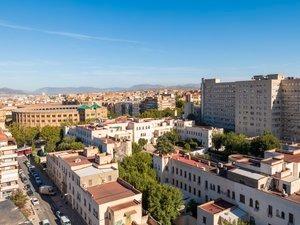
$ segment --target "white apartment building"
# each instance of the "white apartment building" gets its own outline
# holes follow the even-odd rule
[[[253,224],[260,225],[284,225],[282,224],[295,225],[300,224],[300,180],[299,176],[300,160],[300,145],[287,150],[267,151],[264,159],[254,158],[248,156],[238,155],[231,155],[229,164],[216,164],[207,160],[192,158],[190,156],[177,153],[165,156],[157,155],[153,155],[153,165],[161,182],[175,186],[181,190],[187,203],[191,199],[195,199],[199,204],[197,214],[197,225],[218,225],[220,220],[229,220],[246,219]]]
[[[201,92],[201,115],[202,121],[209,125],[216,127],[219,127],[230,130],[235,130],[235,82],[220,82],[220,79],[202,79]]]
[[[10,196],[12,192],[18,189],[18,171],[17,152],[16,154],[17,146],[14,140],[10,137],[8,133],[7,134],[2,131],[0,131],[0,199],[2,199],[6,198]]]
[[[190,139],[195,139],[199,141],[202,145],[203,147],[207,148],[212,147],[212,139],[213,135],[219,133],[223,133],[223,128],[216,128],[205,126],[196,126],[194,125],[194,121],[188,120],[177,120],[175,123],[175,129],[183,140]]]
[[[142,198],[142,194],[132,186],[124,181],[118,178],[118,164],[112,162],[112,155],[105,154],[99,154],[95,148],[87,148],[82,151],[67,151],[51,153],[47,154],[47,172],[61,191],[66,196],[66,200],[70,203],[73,209],[77,211],[88,225],[104,225],[127,224],[145,225],[150,224],[158,224],[152,218],[143,211],[141,202]]]
[[[279,138],[291,141],[300,141],[300,116],[299,112],[300,106],[300,78],[284,78],[284,76],[279,74],[270,74],[265,76],[261,75],[254,76],[251,80],[245,81],[229,82],[221,83],[219,79],[212,79],[202,80],[202,121],[210,125],[236,131],[238,133],[243,133],[249,136],[257,136],[266,131],[270,131]]]

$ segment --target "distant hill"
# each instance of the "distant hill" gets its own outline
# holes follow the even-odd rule
[[[42,94],[42,93],[55,95],[56,94],[80,93],[92,93],[108,91],[132,91],[151,90],[155,90],[169,88],[177,89],[179,88],[198,89],[200,88],[200,84],[189,84],[179,85],[169,86],[150,84],[141,84],[137,85],[134,85],[128,88],[115,87],[109,88],[100,88],[84,86],[80,87],[44,87],[31,92],[6,88],[0,88],[0,94],[5,94],[9,95],[18,94]]]
[[[9,95],[16,94],[14,95],[22,94],[26,94],[28,93],[22,90],[12,89],[4,87],[2,88],[0,88],[0,94],[3,95]]]

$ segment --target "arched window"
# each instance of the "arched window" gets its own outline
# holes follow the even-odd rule
[[[253,207],[253,200],[254,199],[250,198],[249,206],[252,207]]]

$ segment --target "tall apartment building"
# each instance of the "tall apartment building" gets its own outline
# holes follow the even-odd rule
[[[250,136],[255,136],[259,135],[268,130],[281,139],[296,141],[300,140],[299,112],[300,92],[300,79],[285,78],[281,75],[277,74],[264,75],[254,76],[252,80],[246,81],[229,82],[221,83],[219,79],[213,79],[203,80],[202,85],[202,121],[210,125],[236,131],[238,133],[243,133]],[[223,122],[230,121],[229,124]]]
[[[16,149],[17,151],[17,146],[14,140],[7,134],[0,130],[0,199],[3,199],[11,195],[11,194],[14,190],[18,189],[18,167],[17,156]]]
[[[270,131],[278,137],[281,137],[281,99],[280,86],[281,82],[284,78],[283,76],[276,74],[272,75],[262,76],[254,76],[252,80],[246,81],[241,81],[235,82],[235,131],[238,133],[242,133],[246,134],[250,136],[256,136],[261,134],[265,131]]]
[[[79,214],[88,225],[104,225],[127,224],[145,225],[149,224],[156,225],[156,221],[142,209],[142,193],[137,190],[132,186],[118,177],[118,164],[112,162],[112,155],[106,154],[99,154],[94,148],[87,148],[82,151],[67,151],[51,153],[47,154],[47,172],[60,190],[64,195],[69,203]]]
[[[203,79],[201,87],[201,113],[202,121],[209,125],[216,127],[221,127],[225,129],[231,130],[235,130],[235,83],[231,82],[227,82],[221,83],[219,79]]]
[[[220,163],[216,163],[202,159],[193,158],[188,155],[182,155],[178,153],[163,156],[154,154],[153,159],[153,166],[157,173],[158,179],[163,183],[169,184],[180,189],[184,196],[186,203],[193,198],[199,205],[197,208],[197,221],[191,224],[204,225],[217,225],[221,221],[227,220],[232,222],[238,219],[250,220],[250,224],[263,225],[281,225],[285,224],[292,225],[300,224],[300,179],[299,175],[300,157],[300,146],[295,145],[279,150],[273,150],[266,152],[264,158],[257,158],[240,155],[233,155],[229,157],[229,163],[225,164]]]
[[[289,79],[282,80],[281,84],[282,100],[282,109],[281,113],[282,123],[282,137],[284,140],[299,141],[300,141],[300,79],[287,78]]]
[[[107,118],[107,110],[105,107],[101,107],[95,104],[91,106],[83,105],[82,106],[78,105],[68,105],[46,104],[44,105],[40,105],[26,106],[22,108],[16,109],[12,111],[12,117],[14,122],[28,126],[37,127],[35,126],[43,127],[47,125],[54,126],[60,126],[64,122],[69,122],[76,123],[85,121],[91,119],[98,119]]]

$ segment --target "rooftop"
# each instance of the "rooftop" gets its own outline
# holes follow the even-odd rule
[[[110,207],[112,211],[117,211],[128,208],[134,206],[141,204],[137,201],[135,200],[121,204],[111,207]]]
[[[75,166],[83,165],[87,164],[91,164],[92,162],[87,159],[89,158],[79,155],[76,156],[64,157],[64,160],[70,167]]]
[[[229,209],[233,207],[234,205],[222,199],[217,199],[219,200],[209,202],[204,204],[200,205],[200,208],[207,212],[212,214],[216,214],[221,212],[227,209]]]
[[[118,181],[111,182],[102,184],[87,188],[87,191],[91,194],[93,198],[99,205],[104,204],[108,202],[116,201],[121,199],[133,196],[137,195],[136,194],[133,190],[126,187],[118,180]]]
[[[88,166],[90,167],[87,167],[73,171],[80,177],[82,177],[94,175],[105,173],[113,171],[113,168],[97,168],[93,166]]]
[[[11,200],[7,200],[0,202],[0,224],[3,225],[22,224],[26,224],[24,223],[28,221],[27,220],[20,210],[15,206]],[[27,223],[29,224],[31,224],[32,223]]]
[[[211,169],[213,168],[207,164],[203,163],[198,160],[193,159],[188,156],[186,156],[179,154],[173,154],[172,157],[172,159],[176,160],[189,165],[192,166],[200,168]]]
[[[266,176],[256,173],[252,172],[237,168],[233,168],[235,169],[231,169],[230,172],[246,177],[257,180],[259,180],[266,177]]]

